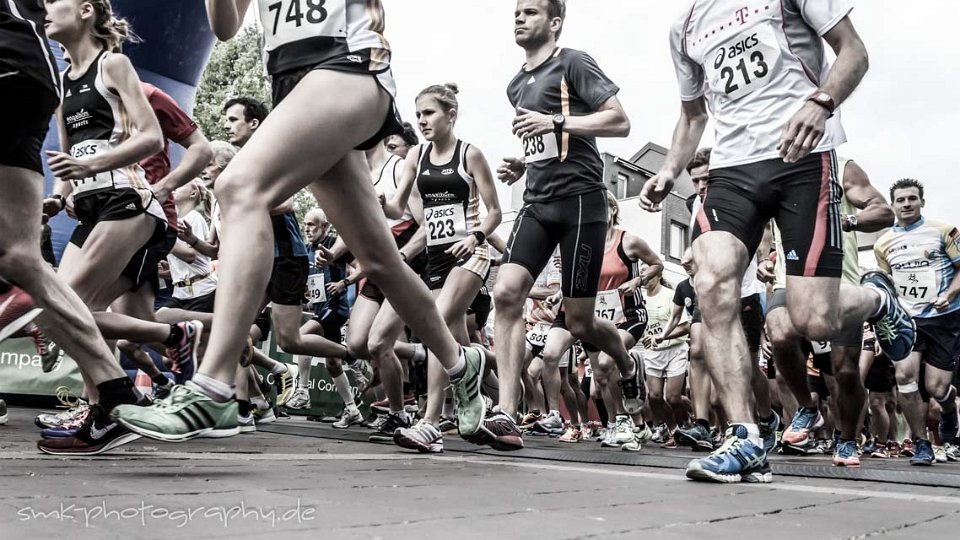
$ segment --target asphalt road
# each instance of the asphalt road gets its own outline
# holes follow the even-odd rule
[[[686,450],[644,450],[648,461],[661,455],[660,467],[616,465],[542,459],[546,451],[565,451],[552,441],[532,443],[541,451],[521,455],[478,452],[448,439],[446,454],[427,456],[407,453],[389,445],[262,432],[221,440],[203,440],[175,445],[141,439],[100,457],[68,459],[42,455],[35,448],[34,409],[11,409],[9,425],[0,426],[0,539],[263,538],[503,539],[510,538],[741,538],[745,536],[814,539],[871,537],[955,538],[960,527],[960,489],[779,474],[770,485],[717,485],[688,482],[680,469],[662,464],[690,458]],[[276,429],[319,427],[299,419],[281,419]],[[945,475],[960,474],[960,465],[942,465],[930,469]],[[581,443],[577,451],[589,452],[594,443]]]

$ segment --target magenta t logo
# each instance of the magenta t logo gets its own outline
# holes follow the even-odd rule
[[[744,25],[749,14],[749,7],[744,7],[737,10],[736,14],[736,18],[740,25]]]

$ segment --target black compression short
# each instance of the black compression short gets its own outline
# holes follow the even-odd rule
[[[709,231],[724,231],[732,234],[743,242],[749,254],[755,252],[761,240],[764,228],[771,218],[776,220],[782,234],[787,276],[841,277],[843,256],[840,221],[840,200],[842,188],[837,178],[837,160],[833,151],[811,154],[797,163],[789,164],[778,158],[745,165],[711,169],[707,193],[694,225],[693,239]]]
[[[604,252],[608,216],[607,201],[605,191],[600,190],[548,202],[525,203],[519,211],[503,258],[503,264],[517,264],[523,266],[534,277],[540,273],[552,255],[555,248],[559,244],[562,263],[562,295],[569,298],[591,298],[597,295]]]

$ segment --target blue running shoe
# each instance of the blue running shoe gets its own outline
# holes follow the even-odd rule
[[[914,442],[914,455],[910,460],[910,465],[929,466],[935,463],[936,460],[932,446],[930,441],[925,439],[916,438]]]
[[[838,466],[856,468],[860,467],[860,461],[856,441],[841,441],[835,448],[833,460],[833,465]]]
[[[79,431],[79,427],[57,427],[53,428],[46,428],[41,431],[41,437],[45,439],[60,438],[64,438],[73,436]]]
[[[893,361],[900,361],[907,357],[912,351],[916,336],[916,327],[911,317],[898,301],[895,287],[890,277],[885,273],[877,271],[872,271],[864,274],[860,283],[877,291],[882,296],[885,307],[882,315],[868,320],[875,328],[878,343],[882,351]]]
[[[737,483],[741,481],[759,483],[768,483],[772,481],[772,477],[765,450],[749,441],[746,427],[742,425],[733,425],[726,431],[726,438],[722,446],[707,457],[693,460],[687,465],[686,476],[694,480],[724,483]]]
[[[810,433],[815,431],[824,425],[824,420],[818,408],[814,407],[809,408],[805,407],[798,408],[790,425],[783,433],[780,441],[786,445],[797,446],[802,446],[808,442]]]
[[[777,433],[781,420],[776,411],[772,411],[772,417],[767,423],[762,420],[758,423],[760,434],[763,441],[765,453],[769,453],[776,447],[777,441]]]

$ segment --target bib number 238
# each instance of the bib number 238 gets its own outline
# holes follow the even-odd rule
[[[264,31],[264,36],[268,50],[293,42],[316,37],[346,37],[346,0],[340,0],[260,0],[260,13]]]
[[[525,162],[530,163],[552,159],[559,157],[557,138],[553,132],[548,134],[532,136],[523,139]]]

